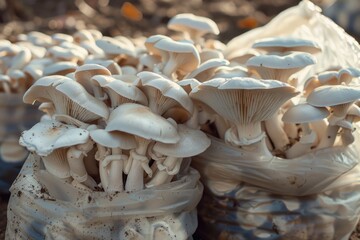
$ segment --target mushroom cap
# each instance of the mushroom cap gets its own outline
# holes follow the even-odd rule
[[[108,123],[105,129],[107,131],[120,131],[135,135],[144,138],[166,143],[175,143],[179,141],[180,137],[177,131],[177,128],[164,118],[152,112],[148,107],[134,103],[126,103],[119,106],[114,110],[112,111],[108,120]]]
[[[168,79],[162,77],[160,78],[156,78],[147,80],[140,79],[138,83],[139,88],[147,95],[149,102],[150,108],[152,108],[151,104],[154,103],[156,104],[156,109],[151,109],[161,115],[164,113],[163,110],[167,110],[174,106],[179,105],[183,107],[187,111],[192,114],[193,108],[193,104],[190,98],[184,89],[176,83]]]
[[[168,144],[160,142],[155,143],[154,148],[153,146],[154,151],[158,152],[164,155],[173,157],[182,158],[194,156],[199,154],[206,150],[210,146],[211,142],[209,138],[202,131],[193,129],[186,126],[182,124],[178,124],[178,132],[180,136],[180,140],[174,144]]]
[[[36,101],[43,102],[51,102],[55,105],[56,113],[69,115],[81,121],[92,121],[101,118],[108,119],[109,111],[106,105],[91,95],[78,83],[67,77],[56,75],[51,76],[42,77],[33,84],[25,93],[23,97],[23,101],[28,104],[32,104]]]
[[[197,68],[199,66],[200,62],[200,57],[198,52],[194,45],[186,42],[181,42],[175,41],[169,38],[164,38],[155,43],[154,47],[170,54],[174,54],[176,59],[179,63],[176,69],[185,72],[190,72]]]
[[[289,37],[273,37],[271,38],[267,38],[261,39],[255,42],[252,46],[253,48],[258,49],[264,50],[270,52],[276,52],[295,51],[311,53],[317,53],[321,51],[320,47],[316,42],[309,40],[302,39]]]
[[[218,35],[220,31],[219,31],[218,27],[215,22],[208,18],[204,17],[197,16],[193,14],[189,13],[183,13],[177,15],[170,19],[167,26],[169,29],[177,31],[197,31],[199,34],[201,36],[207,33],[211,33],[217,35]]]
[[[90,135],[94,142],[103,146],[111,148],[120,148],[126,150],[132,149],[136,148],[136,142],[134,136],[124,132],[116,131],[109,132],[103,129],[98,129],[90,131]]]
[[[118,80],[109,76],[95,76],[93,77],[97,79],[100,78],[110,78],[114,79],[113,81],[109,81],[106,85],[103,86],[103,90],[107,93],[110,98],[113,107],[128,102],[137,102],[143,105],[147,105],[148,104],[148,100],[144,93],[137,87],[134,85],[130,83],[125,82],[121,80]]]
[[[244,77],[235,77],[233,78],[217,78],[204,82],[192,90],[189,97],[200,101],[211,107],[214,111],[222,117],[236,124],[246,124],[258,122],[268,119],[280,108],[282,104],[299,93],[296,89],[288,84],[275,80],[260,80]]]
[[[122,54],[134,57],[136,57],[135,48],[123,43],[123,42],[114,38],[108,37],[103,37],[100,39],[96,40],[96,45],[100,48],[108,55],[120,55]]]
[[[302,104],[295,105],[288,109],[284,114],[282,118],[283,123],[284,122],[291,123],[308,123],[326,118],[329,114],[329,112],[327,108],[321,107],[315,107],[311,105],[306,103],[302,103]]]
[[[195,78],[202,82],[211,78],[212,74],[216,71],[216,69],[222,66],[230,65],[228,60],[217,58],[219,59],[211,59],[206,61],[202,63],[194,70],[184,77],[187,78]]]
[[[158,49],[155,47],[154,46],[157,42],[163,39],[170,39],[170,38],[164,35],[154,35],[147,38],[144,44],[149,53],[154,54],[152,55],[162,56],[162,51]]]
[[[93,87],[94,83],[92,82],[91,78],[96,75],[106,75],[110,77],[111,73],[106,67],[96,64],[84,64],[76,69],[75,73],[75,77],[76,81],[82,85],[90,94],[93,94]]]
[[[259,67],[275,69],[282,69],[301,68],[305,67],[309,65],[317,63],[315,59],[311,54],[307,53],[292,52],[286,55],[261,55],[255,56],[251,58],[246,62],[246,66],[249,67]]]
[[[306,101],[310,104],[317,107],[321,107],[334,106],[342,104],[350,103],[360,99],[360,88],[351,86],[343,85],[327,85],[325,86],[321,86],[313,90],[308,96]]]
[[[42,74],[43,76],[56,75],[65,75],[75,71],[77,67],[77,64],[73,62],[63,61],[59,61],[61,62],[56,62],[45,67],[43,72]]]
[[[201,84],[202,83],[197,80],[193,78],[187,78],[189,79],[184,79],[177,82],[177,84],[183,88],[188,94],[192,91],[192,89]]]
[[[51,153],[56,149],[73,146],[79,144],[86,143],[89,139],[89,133],[87,130],[78,128],[74,126],[65,124],[54,120],[48,121],[42,121],[36,124],[29,130],[23,132],[20,138],[19,143],[30,151],[35,152],[40,156],[47,156]]]

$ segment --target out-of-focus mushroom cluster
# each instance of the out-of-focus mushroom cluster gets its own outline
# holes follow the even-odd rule
[[[106,191],[132,191],[155,186],[172,181],[182,167],[182,160],[205,151],[210,142],[205,133],[224,140],[227,144],[268,157],[277,156],[288,158],[295,158],[316,150],[341,145],[347,145],[353,142],[353,122],[357,122],[360,115],[358,103],[360,88],[353,84],[360,75],[360,71],[353,68],[330,69],[308,79],[305,86],[298,86],[299,79],[295,78],[294,74],[316,63],[315,57],[321,50],[316,43],[308,40],[283,37],[260,39],[250,48],[225,53],[226,45],[219,41],[206,38],[207,34],[218,34],[219,30],[212,20],[190,14],[179,14],[170,20],[168,28],[177,32],[173,36],[155,35],[145,38],[130,39],[124,36],[106,37],[94,30],[82,30],[73,35],[57,34],[50,36],[34,32],[20,36],[17,43],[1,42],[2,55],[1,70],[10,79],[2,85],[5,92],[25,91],[24,103],[41,102],[39,109],[47,114],[31,129],[22,133],[20,140],[21,145],[41,156],[47,170],[57,177],[68,180],[81,187],[95,190],[100,186]]]

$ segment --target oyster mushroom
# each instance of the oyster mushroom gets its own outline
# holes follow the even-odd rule
[[[121,105],[111,112],[106,129],[108,131],[122,131],[134,135],[136,140],[137,145],[135,149],[130,150],[129,158],[125,169],[125,173],[128,173],[125,189],[129,191],[133,191],[143,189],[144,184],[143,179],[143,169],[151,177],[152,172],[148,165],[149,159],[146,153],[149,144],[153,141],[157,141],[167,143],[174,143],[179,142],[180,138],[176,128],[172,124],[162,117],[153,113],[148,107],[133,103],[126,103]]]
[[[55,107],[55,114],[61,114],[68,115],[78,120],[85,122],[91,122],[102,118],[107,119],[109,111],[106,105],[92,96],[78,83],[69,78],[62,76],[55,75],[51,76],[43,77],[34,83],[23,96],[23,100],[25,103],[32,104],[36,101],[43,102],[52,102]]]
[[[72,62],[63,61],[61,62],[56,62],[45,67],[43,70],[42,76],[59,75],[65,75],[71,73],[75,71],[77,67],[77,64]]]
[[[148,100],[144,93],[138,88],[134,85],[130,83],[125,82],[121,80],[117,80],[113,78],[114,80],[115,81],[110,81],[105,85],[103,87],[104,92],[106,92],[110,99],[111,104],[111,108],[114,109],[118,106],[124,103],[131,102],[135,102],[139,103],[143,105],[147,105],[148,104]],[[103,78],[111,78],[113,77],[101,76],[94,76],[94,79]]]
[[[269,52],[287,52],[292,51],[305,52],[313,54],[321,52],[321,49],[317,43],[309,40],[290,37],[273,37],[269,38],[266,38],[255,41],[252,47],[259,50],[263,50]]]
[[[168,59],[163,59],[162,57],[162,62],[163,66],[160,70],[164,75],[172,79],[176,79],[179,74],[183,76],[193,71],[199,66],[200,62],[200,57],[198,52],[196,48],[190,43],[182,42],[175,41],[169,38],[165,38],[158,41],[154,44],[154,48],[164,52],[162,55],[168,55]]]
[[[190,92],[191,98],[201,101],[209,106],[222,117],[228,120],[233,126],[225,133],[225,141],[229,144],[244,148],[250,147],[256,143],[261,143],[255,145],[258,153],[267,156],[272,156],[266,147],[264,139],[265,135],[261,128],[261,122],[272,117],[283,103],[298,94],[295,88],[285,83],[280,82],[276,80],[259,80],[251,78],[243,78],[239,77],[230,79],[218,78],[202,83]]]
[[[307,98],[307,102],[311,105],[318,107],[330,107],[331,113],[328,118],[329,124],[327,128],[326,135],[321,137],[320,143],[318,145],[316,149],[320,149],[329,147],[333,146],[340,126],[338,124],[346,117],[346,113],[354,102],[360,99],[360,88],[351,86],[341,85],[331,85],[327,86],[321,86],[315,89],[311,92]]]
[[[193,113],[193,104],[190,98],[186,92],[176,83],[168,79],[162,77],[158,78],[153,74],[147,76],[144,74],[140,74],[138,80],[134,84],[144,92],[148,99],[148,105],[151,110],[155,113],[159,114],[160,116],[170,109],[176,107],[180,107],[184,109],[189,113]]]
[[[92,77],[98,75],[102,75],[109,76],[112,74],[111,73],[107,68],[97,64],[84,64],[76,69],[75,73],[75,77],[76,81],[82,85],[88,92],[96,98],[100,100],[104,100],[104,94],[102,91],[100,84],[95,81],[92,80]],[[104,80],[109,80],[106,78],[104,78]],[[105,81],[105,82],[109,82],[110,80],[109,81]]]
[[[315,107],[305,103],[293,106],[286,111],[281,119],[285,122],[301,124],[302,134],[299,141],[295,143],[295,144],[285,151],[286,158],[295,158],[305,154],[311,151],[312,147],[314,147],[318,140],[319,136],[317,136],[316,131],[313,131],[310,127],[310,123],[321,120],[327,117],[330,114],[326,108]]]
[[[209,18],[197,16],[193,14],[189,13],[181,13],[183,14],[178,14],[170,19],[167,26],[169,29],[182,32],[185,39],[191,40],[198,44],[202,44],[203,42],[202,38],[205,34],[209,33],[217,35],[219,34],[219,30],[215,22]]]
[[[198,81],[203,82],[207,80],[211,79],[211,78],[215,72],[219,67],[229,65],[229,63],[227,60],[223,59],[211,59],[209,60],[208,60],[199,65],[199,67],[185,76],[184,79],[192,78],[196,78]]]
[[[151,187],[160,185],[166,183],[170,182],[174,176],[179,172],[180,166],[183,158],[194,156],[199,154],[206,150],[210,146],[211,140],[201,131],[190,128],[185,125],[179,124],[178,127],[178,131],[180,139],[177,143],[173,144],[168,144],[160,142],[156,142],[153,147],[153,151],[162,155],[165,155],[166,157],[164,161],[160,163],[156,162],[158,170],[154,174],[153,178],[147,183],[146,182],[146,187]]]
[[[360,121],[360,109],[357,105],[353,104],[352,104],[348,111],[347,111],[345,119],[343,121],[345,122],[340,126],[342,127],[342,131],[340,133],[342,144],[346,146],[352,144],[355,140],[353,133],[356,129],[355,127],[354,129],[353,123],[358,122]]]

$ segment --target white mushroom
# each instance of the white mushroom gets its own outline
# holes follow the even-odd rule
[[[142,189],[144,185],[143,178],[143,169],[150,176],[153,174],[148,164],[150,159],[146,156],[148,145],[153,141],[157,141],[167,143],[174,143],[178,142],[180,138],[175,127],[169,122],[160,116],[153,113],[148,107],[133,103],[126,103],[121,105],[111,112],[106,129],[108,131],[122,131],[134,135],[138,146],[134,149],[130,150],[130,153],[127,165],[125,169],[125,173],[128,173],[125,189],[129,191],[134,191]]]
[[[286,111],[281,119],[285,122],[301,124],[302,134],[299,141],[295,143],[295,144],[285,151],[286,158],[295,158],[305,154],[311,151],[312,147],[314,147],[318,140],[319,136],[317,136],[316,132],[311,129],[309,123],[321,120],[327,117],[330,114],[326,108],[315,107],[304,103],[305,104],[300,104],[293,106]]]
[[[321,52],[321,48],[320,47],[316,42],[304,39],[295,38],[291,37],[273,37],[271,38],[266,38],[255,41],[255,42],[252,46],[253,48],[266,51],[269,52],[285,52],[294,51],[311,53],[312,54]]]
[[[232,145],[242,147],[250,146],[255,143],[259,143],[256,151],[260,154],[267,156],[272,156],[266,147],[264,139],[265,135],[261,128],[261,121],[268,119],[276,112],[283,103],[298,94],[295,88],[285,83],[274,80],[258,80],[251,78],[239,78],[228,79],[218,78],[203,83],[196,87],[190,94],[192,98],[203,102],[215,110],[218,114],[232,123],[232,127],[228,129],[225,135],[225,141]]]
[[[180,166],[183,158],[194,156],[199,154],[206,150],[210,145],[210,140],[202,131],[193,129],[185,126],[186,125],[178,124],[178,132],[180,136],[180,140],[174,144],[168,144],[160,142],[155,143],[153,147],[153,151],[161,154],[166,156],[165,160],[161,163],[156,160],[156,164],[158,169],[155,173],[153,177],[146,185],[148,187],[158,186],[159,185],[170,182],[174,176],[179,172]]]

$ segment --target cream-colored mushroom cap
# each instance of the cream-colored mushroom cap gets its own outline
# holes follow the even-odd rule
[[[216,70],[218,67],[229,65],[229,63],[227,60],[223,59],[211,59],[202,63],[194,70],[185,76],[185,78],[195,78],[201,82],[205,81],[210,79],[213,74]]]
[[[147,97],[149,101],[149,108],[161,115],[166,111],[170,109],[171,107],[180,106],[190,113],[193,111],[193,106],[192,102],[190,98],[183,88],[176,83],[172,81],[165,78],[158,78],[154,79],[147,80],[140,79],[138,86],[144,93]]]
[[[315,107],[306,103],[302,103],[302,104],[295,105],[288,109],[284,114],[282,118],[283,123],[284,122],[291,123],[308,123],[326,118],[329,114],[329,112],[326,108],[322,107]]]
[[[164,155],[169,156],[181,158],[189,157],[197,155],[201,153],[207,149],[211,143],[210,139],[202,131],[193,129],[181,124],[178,125],[178,130],[180,137],[179,143],[172,144],[168,144],[160,142],[155,143],[153,150]]]
[[[19,143],[30,151],[35,152],[40,156],[47,156],[56,149],[86,143],[90,136],[87,130],[78,128],[74,126],[65,124],[54,120],[44,121],[40,122],[35,125],[29,130],[23,132],[20,138]]]
[[[153,46],[157,43],[157,42],[163,39],[170,39],[170,38],[164,35],[155,35],[148,37],[145,42],[145,46],[149,53],[157,56],[161,56],[164,58],[163,61],[166,61],[166,57],[164,53],[160,50]]]
[[[124,103],[131,102],[137,102],[143,105],[147,105],[148,104],[148,100],[144,93],[138,88],[134,85],[123,81],[114,79],[114,81],[111,81],[107,83],[107,84],[103,86],[103,90],[107,93],[110,99],[112,106],[112,107],[116,107]],[[112,78],[111,76],[105,77],[107,76],[94,76],[94,79],[103,78]]]
[[[315,64],[316,62],[315,58],[311,54],[307,53],[292,52],[286,55],[263,55],[255,56],[251,58],[246,62],[246,66],[248,67],[249,71],[254,71],[258,73],[263,79],[274,79],[286,82],[291,75],[309,65]]]
[[[94,142],[103,146],[111,148],[120,148],[126,150],[132,149],[136,148],[136,142],[134,136],[124,132],[116,131],[109,132],[103,129],[98,129],[90,131],[90,135]]]
[[[108,120],[108,123],[105,129],[107,131],[121,131],[138,136],[144,138],[166,143],[175,143],[179,141],[180,137],[175,126],[164,118],[152,112],[148,107],[134,103],[126,103],[119,106],[114,110],[112,111]]]
[[[106,105],[91,95],[78,83],[69,78],[63,76],[55,75],[41,78],[34,83],[23,96],[23,100],[25,103],[32,104],[36,101],[43,102],[52,102],[55,106],[56,113],[68,115],[84,122],[97,120],[101,118],[108,119],[109,111]]]
[[[275,37],[271,38],[267,38],[261,39],[255,42],[252,47],[256,49],[264,50],[268,52],[283,52],[292,51],[305,52],[313,54],[316,53],[321,52],[321,48],[320,47],[316,42],[304,39],[295,38],[289,37]]]
[[[275,80],[259,80],[251,78],[240,77],[230,78],[231,79],[217,78],[204,82],[192,90],[190,97],[206,104],[221,116],[236,124],[248,124],[262,121],[271,117],[280,107],[285,102],[299,93],[295,88],[285,83]]]
[[[103,37],[100,39],[96,40],[96,45],[100,48],[105,52],[105,54],[112,56],[117,55],[121,55],[121,54],[130,56],[134,57],[136,56],[135,49],[131,47],[116,39],[109,37]]]
[[[155,47],[166,52],[168,52],[173,55],[174,60],[177,62],[177,70],[179,70],[185,72],[190,72],[197,68],[200,63],[200,57],[198,52],[194,46],[192,44],[184,42],[178,42],[171,39],[163,39],[159,41],[153,46]]]
[[[355,87],[344,85],[330,85],[328,86],[321,86],[313,90],[308,96],[306,101],[310,104],[317,107],[322,107],[333,106],[350,103],[350,102],[354,102],[360,98],[360,87]]]
[[[93,84],[94,84],[91,79],[93,76],[98,75],[106,75],[110,77],[111,73],[106,67],[96,64],[84,64],[76,69],[75,73],[75,77],[76,81],[82,85],[90,94],[93,94]]]
[[[77,64],[73,62],[63,61],[59,62],[56,62],[50,65],[45,67],[43,72],[43,76],[56,75],[65,75],[75,71],[77,67]]]
[[[54,43],[55,41],[55,44],[58,44],[65,41],[69,42],[73,42],[74,39],[73,36],[66,34],[60,33],[56,33],[51,36]]]
[[[218,27],[214,21],[208,18],[204,17],[197,16],[193,14],[189,13],[182,13],[184,14],[179,14],[170,19],[168,23],[167,27],[172,30],[184,32],[187,32],[191,35],[189,36],[196,35],[200,37],[205,34],[207,33],[211,33],[217,35],[220,33]]]
[[[188,78],[190,79],[184,79],[180,81],[179,81],[176,83],[180,86],[189,94],[192,90],[193,89],[197,86],[201,84],[201,82],[197,81],[199,80],[192,78]]]

